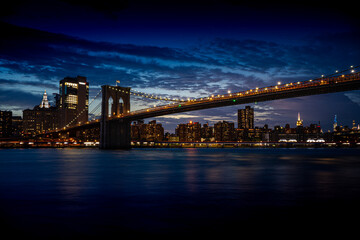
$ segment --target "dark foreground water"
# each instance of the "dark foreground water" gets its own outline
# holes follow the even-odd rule
[[[134,149],[127,151],[103,151],[95,149],[0,149],[0,194],[1,234],[11,233],[13,237],[24,236],[28,239],[88,239],[92,237],[99,239],[145,236],[185,237],[198,235],[202,237],[221,236],[245,237],[245,232],[254,237],[260,234],[271,236],[285,235],[292,239],[297,236],[331,235],[339,234],[343,237],[348,234],[358,231],[360,214],[360,149]]]

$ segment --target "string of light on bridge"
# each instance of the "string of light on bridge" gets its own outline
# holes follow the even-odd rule
[[[121,92],[136,96],[144,98],[147,98],[156,100],[169,101],[173,102],[175,103],[184,102],[187,101],[182,99],[176,98],[164,97],[146,93],[135,90],[129,91],[121,89],[114,87],[109,87],[112,89]],[[100,108],[101,104],[100,102],[90,113],[90,114],[94,114],[94,119],[102,113],[95,114],[98,109]],[[72,124],[82,113],[80,113],[76,118],[71,121],[68,125]],[[101,91],[100,91],[96,97],[94,98],[92,102],[94,101]],[[90,106],[91,102],[89,105]]]
[[[201,100],[205,99],[209,99],[210,97],[196,98],[172,98],[174,99],[159,96],[142,92],[136,90],[132,90],[135,92],[125,92],[137,96],[153,99],[177,102],[185,102]],[[351,66],[349,67],[351,68],[340,71],[336,70],[335,73],[327,75],[321,75],[321,78],[311,79],[307,81],[314,81],[323,78],[329,77],[343,73],[350,70],[351,73],[355,73],[355,69],[359,68],[360,66],[360,65],[357,66]],[[301,82],[295,82],[281,85],[281,82],[277,82],[278,86],[274,86],[275,89],[284,85],[286,86],[295,84],[299,84]],[[238,93],[246,93],[259,90],[258,86],[254,89],[250,89],[245,91],[239,92]],[[218,97],[225,97],[226,95],[217,94],[217,95],[211,94],[211,98]],[[227,95],[231,95],[231,91],[229,89],[227,93]],[[177,103],[171,103],[167,105],[175,104]]]
[[[261,88],[256,87],[256,88],[234,93],[229,90],[226,94],[216,94],[218,95],[212,94],[211,96],[200,98],[196,98],[184,100],[180,98],[172,98],[163,97],[152,94],[144,93],[136,90],[128,91],[114,87],[112,89],[136,96],[152,99],[158,100],[169,101],[173,102],[166,105],[158,106],[154,105],[154,108],[150,108],[129,112],[132,114],[143,111],[148,111],[152,109],[160,108],[166,106],[180,104],[177,106],[181,107],[180,103],[187,102],[209,101],[213,100],[218,99],[246,96],[250,94],[266,91],[278,90],[283,88],[297,86],[302,84],[320,81],[329,77],[335,76],[345,72],[350,71],[350,73],[355,73],[360,66],[360,65],[356,66],[352,66],[349,68],[342,71],[337,70],[333,73],[328,75],[321,75],[321,77],[304,81],[301,81],[283,84],[281,86],[281,82],[277,82],[278,85]],[[63,128],[67,128],[87,109],[85,108],[71,121]],[[92,101],[89,105],[89,107],[100,94],[102,90],[100,90]],[[101,104],[99,104],[90,112],[96,112]],[[233,101],[236,102],[235,98]]]
[[[268,87],[260,88],[256,87],[256,88],[243,91],[239,92],[232,93],[229,89],[227,93],[228,94],[216,94],[218,95],[212,94],[211,96],[199,98],[187,98],[187,100],[179,100],[182,102],[193,102],[200,101],[217,99],[222,98],[247,95],[251,93],[256,93],[260,91],[266,91],[274,89],[276,90],[280,88],[293,86],[300,85],[301,83],[317,81],[326,78],[341,74],[345,72],[350,71],[350,73],[356,73],[355,69],[360,68],[360,64],[356,66],[350,66],[350,68],[341,71],[337,70],[333,73],[325,76],[326,75],[321,75],[321,77],[313,79],[308,80],[289,83],[283,84],[280,83],[282,82],[277,82],[277,85]],[[176,103],[177,102],[173,102],[166,105],[175,105]],[[157,108],[156,104],[153,108]],[[163,106],[159,106],[157,107],[161,107]],[[236,101],[235,99],[234,102]]]
[[[298,85],[302,82],[297,82],[289,83],[281,85],[281,82],[277,82],[277,85],[263,88],[259,88],[251,89],[239,92],[233,93],[229,90],[228,90],[227,94],[216,94],[218,95],[212,94],[211,96],[200,98],[184,98],[173,98],[163,97],[152,94],[141,92],[136,90],[128,91],[116,88],[111,88],[114,90],[121,91],[121,92],[145,98],[167,101],[173,102],[166,105],[174,105],[178,104],[182,102],[194,102],[199,101],[216,99],[234,96],[240,96],[264,90],[266,91],[272,89],[277,89],[283,87],[285,87]],[[350,68],[340,71],[336,70],[334,73],[327,75],[323,75],[319,78],[312,79],[308,80],[310,82],[315,81],[320,79],[337,75],[345,72],[350,70],[351,73],[355,73],[355,69],[359,68],[360,65],[356,66],[350,66]],[[158,105],[153,105],[155,109]]]
[[[202,100],[206,98],[211,98],[209,97],[211,96],[198,99],[194,98],[176,98],[164,97],[152,94],[146,93],[136,90],[129,90],[131,91],[122,90],[115,88],[111,88],[114,90],[120,91],[124,93],[130,94],[136,96],[146,98],[157,100],[168,101],[174,102],[175,103],[170,103],[169,105],[181,102],[187,102],[191,101]],[[351,73],[354,73],[356,68],[359,68],[360,66],[351,66],[350,68],[345,70],[341,71],[336,70],[335,73],[325,76],[326,75],[321,75],[322,78],[327,77],[333,76],[347,71],[350,70]],[[249,90],[250,92],[258,90],[260,88],[256,88],[254,89],[250,89],[246,91],[242,91],[246,94]],[[225,97],[225,95],[221,95],[219,94],[217,95],[211,95],[212,98],[217,97]],[[280,86],[282,82],[277,82],[278,86]],[[290,85],[293,84],[298,84],[298,82],[294,83],[289,83]],[[229,89],[228,94],[231,94],[231,91]],[[311,79],[313,80],[309,80],[309,81],[318,80],[316,79]]]
[[[89,107],[100,94],[101,92],[101,88],[100,90],[92,100],[89,104],[88,107],[88,108],[86,108],[82,109],[82,111],[64,127],[65,128],[69,127],[72,123],[82,115],[85,111],[89,109],[90,108]]]

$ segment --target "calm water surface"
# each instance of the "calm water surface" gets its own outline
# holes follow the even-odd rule
[[[345,234],[358,227],[360,196],[360,149],[141,149],[106,151],[95,149],[68,149],[0,149],[0,197],[1,231],[38,239],[88,239],[92,237],[99,239],[107,239],[111,236],[187,236],[198,234],[205,236],[251,233],[255,236],[261,233],[277,235],[291,229],[293,235],[306,234],[311,231],[321,234],[334,232]]]

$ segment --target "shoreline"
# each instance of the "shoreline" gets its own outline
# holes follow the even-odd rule
[[[286,143],[282,142],[131,142],[131,148],[360,148],[360,142],[357,143],[353,142],[331,142],[319,143],[297,142]],[[0,148],[60,148],[99,148],[99,143],[97,142],[74,143],[62,142],[0,142]]]

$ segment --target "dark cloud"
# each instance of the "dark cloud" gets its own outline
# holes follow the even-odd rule
[[[6,86],[4,85],[10,86],[14,86],[18,85],[23,87],[22,88],[21,90],[26,92],[26,87],[28,86],[37,87],[40,89],[46,89],[57,90],[58,88],[58,83],[54,84],[49,83],[45,83],[37,81],[24,81],[24,79],[20,80],[14,80],[4,79],[0,79],[0,86]]]
[[[0,88],[0,107],[4,109],[5,108],[9,108],[12,110],[23,110],[28,108],[32,109],[35,105],[39,105],[41,102],[41,96],[36,95],[32,94],[29,92],[20,92],[17,90],[8,89],[4,89]]]
[[[0,58],[6,61],[2,66],[13,70],[17,72],[27,73],[31,73],[42,79],[48,79],[51,77],[62,77],[71,74],[76,74],[80,72],[94,79],[101,77],[101,81],[105,82],[111,79],[112,81],[120,77],[124,79],[128,79],[132,77],[128,72],[134,71],[149,72],[172,72],[171,60],[180,64],[183,62],[192,62],[202,64],[206,63],[204,60],[193,56],[182,50],[149,46],[138,46],[127,44],[116,44],[101,42],[92,42],[59,34],[55,34],[26,28],[19,27],[4,23],[1,26],[4,32],[4,37],[0,39]],[[167,63],[161,63],[161,61],[167,61]],[[118,70],[121,68],[126,70]]]
[[[0,50],[1,66],[16,73],[31,74],[44,81],[55,78],[59,79],[71,75],[86,75],[96,85],[108,83],[120,79],[130,86],[146,88],[151,87],[197,91],[197,89],[207,90],[212,93],[214,88],[218,90],[232,88],[243,88],[259,86],[280,78],[286,81],[297,80],[306,77],[313,77],[319,74],[323,74],[325,70],[333,71],[340,61],[346,67],[360,61],[360,53],[358,45],[359,35],[354,33],[341,35],[319,36],[304,45],[288,45],[265,41],[253,40],[215,39],[187,49],[132,45],[90,41],[59,34],[52,33],[0,23],[5,35],[0,40],[1,45]],[[215,87],[214,83],[222,81],[224,85]]]
[[[360,62],[360,46],[356,43],[360,41],[360,31],[358,32],[351,32],[313,36],[301,45],[283,44],[278,44],[273,42],[254,40],[216,39],[197,49],[203,53],[214,57],[225,66],[236,68],[256,73],[264,73],[273,75],[277,77],[284,75],[293,76],[307,76],[311,77],[316,75],[334,71],[339,68],[347,68],[351,65],[355,65]]]

